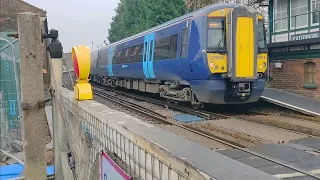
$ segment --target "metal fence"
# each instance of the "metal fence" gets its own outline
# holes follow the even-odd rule
[[[0,145],[0,149],[10,152],[11,154],[23,151],[22,140],[21,127],[20,114],[21,116],[20,103],[20,89],[19,87],[20,83],[19,54],[19,42],[17,39],[6,37],[7,33],[2,32],[0,35],[0,99],[0,136],[1,140]]]

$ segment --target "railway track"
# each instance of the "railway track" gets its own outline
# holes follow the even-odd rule
[[[257,117],[253,118],[249,116],[229,115],[218,113],[202,110],[196,110],[191,108],[185,107],[179,105],[167,103],[167,102],[138,95],[132,93],[128,93],[123,91],[105,87],[105,86],[98,85],[97,87],[123,95],[132,98],[142,101],[144,101],[161,106],[163,106],[179,111],[198,116],[203,118],[207,120],[222,119],[228,119],[236,117],[237,120],[240,120],[262,125],[271,126],[275,128],[294,133],[311,137],[315,137],[320,135],[320,131],[314,130],[310,128],[306,128],[299,126],[292,126],[291,124],[285,123],[280,123],[273,121],[266,121],[262,118]],[[320,122],[320,120],[318,121],[317,118],[310,117],[304,116],[302,114],[303,119],[312,121],[314,122]],[[269,113],[267,113],[252,111],[251,114],[272,115]],[[298,115],[296,116],[293,115],[289,116],[283,116],[286,117],[290,117],[294,118],[301,117]]]
[[[227,140],[225,140],[202,131],[194,127],[187,124],[182,124],[169,120],[167,117],[134,103],[128,102],[120,98],[118,98],[114,95],[107,94],[104,90],[100,90],[94,89],[94,94],[101,97],[120,105],[138,112],[150,117],[162,123],[178,127],[190,132],[194,133],[207,138],[225,145],[230,147],[250,154],[263,159],[277,164],[303,174],[307,176],[315,178],[320,180],[320,177],[319,177],[307,172],[286,164],[271,158],[264,156],[245,148],[240,144],[236,144]],[[165,105],[175,109],[193,114],[200,115],[207,118],[215,117],[224,118],[230,117],[222,114],[206,112],[191,110],[191,112],[189,108],[184,108],[168,104]],[[164,102],[147,98],[145,98],[130,94],[130,98],[131,97],[160,105],[164,105]],[[119,92],[125,96],[126,92]],[[129,93],[126,94],[129,95]]]
[[[120,94],[126,96],[139,100],[144,101],[161,106],[165,106],[169,108],[183,112],[201,117],[205,119],[214,119],[218,117],[223,117],[223,115],[220,115],[215,113],[207,112],[199,110],[195,110],[193,109],[180,106],[173,104],[167,103],[163,101],[150,98],[137,95],[134,94],[121,91],[110,88],[107,88],[103,86],[97,85],[99,86],[94,85],[97,87]]]
[[[94,89],[93,91],[95,95],[97,95],[115,103],[120,105],[125,106],[125,107],[143,114],[156,119],[159,121],[166,123],[168,123],[166,119],[167,119],[167,117],[161,114],[155,112],[151,110],[145,108],[134,103],[128,102],[121,99],[98,90]]]

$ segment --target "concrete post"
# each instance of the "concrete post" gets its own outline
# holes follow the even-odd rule
[[[41,58],[41,29],[40,16],[36,14],[28,12],[18,14],[18,30],[20,45],[20,68],[21,78],[20,78],[22,115],[25,158],[26,158],[24,170],[25,178],[27,180],[42,180],[46,179],[46,169],[45,154],[46,142],[45,129],[46,121],[44,105],[44,94],[43,75],[42,70],[43,66],[43,62]]]
[[[53,133],[53,139],[54,155],[55,177],[57,179],[64,179],[63,177],[63,173],[61,161],[61,151],[63,144],[63,140],[58,137],[61,137],[61,135],[57,133],[59,132],[58,127],[58,123],[62,123],[62,118],[61,114],[64,112],[61,112],[59,107],[61,107],[59,103],[58,95],[60,90],[59,90],[62,86],[62,70],[61,59],[57,58],[53,58],[55,59],[49,59],[50,73],[50,82],[51,86],[55,92],[53,96],[52,97],[52,111]]]

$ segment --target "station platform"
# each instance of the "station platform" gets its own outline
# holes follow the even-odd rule
[[[320,178],[320,138],[305,138],[304,139],[294,140],[288,143],[280,144],[266,144],[250,148],[248,148],[249,150],[257,153],[266,157],[274,159],[282,163],[296,168]],[[288,168],[252,155],[238,150],[233,149],[229,150],[217,151],[220,153],[233,159],[265,172],[274,176],[280,179],[301,180],[307,180],[315,179],[304,174],[300,173]]]
[[[296,94],[284,91],[279,89],[267,88],[266,88],[263,93],[261,97],[262,100],[265,101],[281,106],[300,112],[309,115],[315,116],[319,116],[320,118],[320,101],[309,98]]]

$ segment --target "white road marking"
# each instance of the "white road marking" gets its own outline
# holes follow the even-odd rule
[[[283,179],[281,178],[286,178],[297,177],[306,176],[305,174],[298,172],[294,173],[282,174],[273,175],[276,177],[279,178]],[[312,174],[313,175],[320,174],[320,169],[316,169],[316,170],[309,171],[308,173]]]

